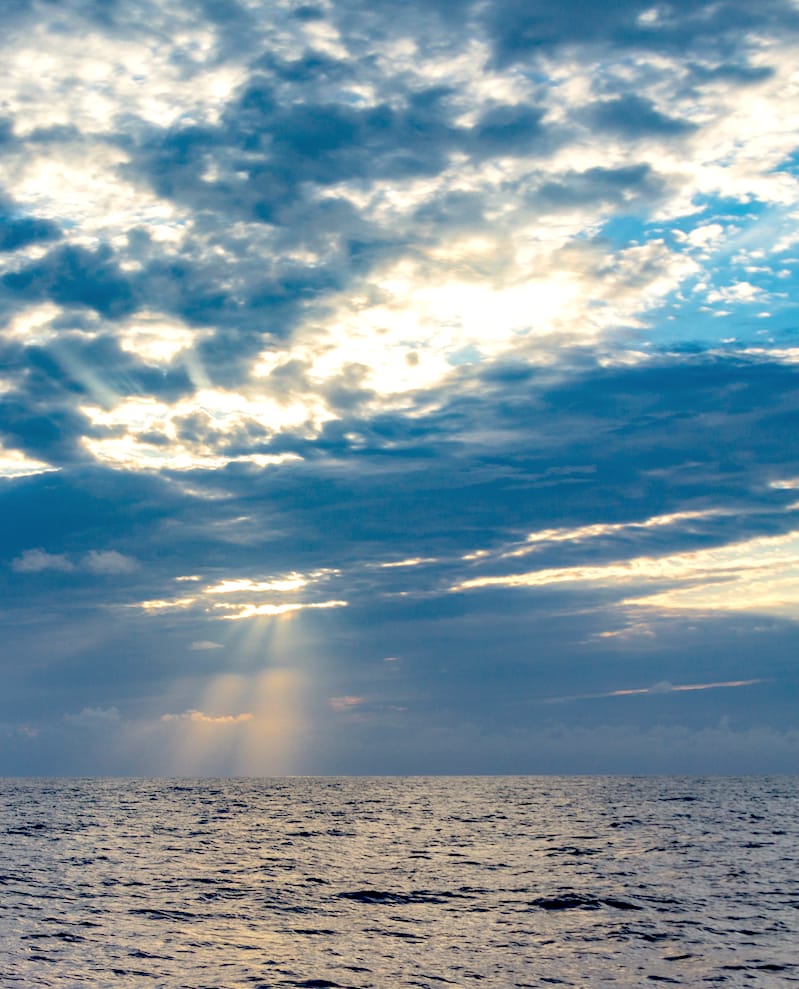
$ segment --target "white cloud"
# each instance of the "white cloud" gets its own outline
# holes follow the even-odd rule
[[[710,291],[707,296],[708,302],[713,303],[722,301],[729,304],[748,303],[757,301],[762,294],[762,290],[747,281],[741,281],[728,286]]]
[[[184,596],[184,597],[169,599],[152,599],[139,602],[126,606],[133,608],[139,608],[148,614],[157,614],[172,610],[184,610],[192,607],[196,603],[197,598],[193,596]]]
[[[416,557],[395,561],[383,562],[376,565],[382,569],[396,569],[409,568],[431,563],[437,562],[437,559],[433,557]]]
[[[268,616],[276,617],[308,609],[329,608],[346,606],[346,602],[340,601],[275,603],[268,598],[275,594],[295,594],[314,584],[319,583],[339,575],[339,571],[334,568],[322,568],[305,574],[294,571],[262,580],[247,578],[229,577],[199,588],[197,595],[186,595],[169,599],[156,599],[143,601],[128,607],[138,607],[151,614],[174,610],[200,609],[214,618],[232,620],[251,617]],[[186,575],[175,580],[196,583],[202,579],[197,575]],[[254,595],[268,595],[266,600],[254,598]],[[213,599],[208,601],[199,595]],[[232,614],[220,614],[222,610]],[[213,600],[222,597],[221,601]]]
[[[83,446],[97,459],[109,465],[138,470],[148,469],[191,470],[199,468],[217,468],[233,462],[252,463],[262,466],[276,465],[301,460],[295,453],[268,454],[229,452],[225,450],[238,431],[244,438],[249,428],[256,427],[267,437],[285,429],[292,429],[314,437],[324,423],[333,417],[322,401],[312,395],[291,399],[286,403],[267,397],[255,395],[248,397],[244,388],[237,392],[202,387],[192,396],[170,404],[148,397],[124,398],[106,408],[93,405],[82,406],[81,410],[96,427],[107,427],[113,436],[83,439]],[[203,438],[193,438],[185,426],[192,421],[199,426]]]
[[[319,602],[284,604],[260,603],[234,604],[218,604],[214,607],[233,611],[234,613],[217,616],[225,620],[239,620],[260,617],[279,617],[306,610],[326,610],[347,607],[349,602],[342,600],[331,600]]]
[[[139,311],[134,318],[118,328],[119,340],[121,349],[141,357],[145,362],[159,365],[172,363],[176,357],[209,335],[209,331],[192,328],[169,317],[152,311]]]
[[[605,564],[547,568],[519,573],[470,578],[454,584],[449,590],[456,592],[496,587],[527,588],[564,584],[620,587],[650,583],[673,585],[671,589],[643,596],[623,598],[621,605],[681,611],[753,611],[799,618],[799,531],[792,531],[779,536],[761,537],[712,548],[655,557],[645,556]]]
[[[223,648],[223,644],[210,640],[197,640],[192,642],[189,648],[194,651],[208,651]]]
[[[211,595],[268,592],[272,591],[283,592],[290,592],[301,589],[309,583],[311,578],[295,573],[281,579],[275,579],[267,581],[253,581],[249,579],[230,579],[224,580],[217,584],[204,588],[204,593]]]
[[[5,324],[0,332],[4,336],[18,341],[25,344],[34,346],[42,344],[53,338],[57,334],[52,322],[61,314],[61,307],[49,302],[27,307],[16,312]]]
[[[0,445],[0,478],[14,479],[59,470],[46,462],[30,457],[20,451],[7,449]]]
[[[633,533],[637,531],[678,525],[683,523],[722,516],[730,513],[717,509],[687,511],[654,516],[639,522],[609,523],[596,523],[575,527],[564,527],[541,530],[530,533],[523,544],[516,548],[505,550],[498,555],[502,558],[509,558],[523,556],[536,551],[547,544],[566,542],[582,542],[610,535]]]
[[[694,247],[708,248],[714,244],[724,235],[725,229],[720,223],[712,223],[698,226],[691,231],[685,236],[685,240]]]

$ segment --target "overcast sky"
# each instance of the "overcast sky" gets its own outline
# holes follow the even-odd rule
[[[335,0],[331,3],[228,0],[14,0],[3,5],[0,99],[0,766],[2,774],[216,774],[462,772],[794,772],[799,766],[799,287],[799,5],[793,0],[559,0]]]

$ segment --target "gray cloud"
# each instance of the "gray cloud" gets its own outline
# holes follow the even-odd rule
[[[26,550],[20,557],[12,561],[11,568],[22,573],[36,573],[48,570],[53,570],[65,572],[72,572],[76,566],[63,554],[51,554],[41,549]]]
[[[696,125],[660,112],[650,100],[631,94],[627,94],[611,100],[600,101],[587,108],[587,115],[592,125],[600,130],[609,130],[630,138],[658,136],[667,138],[684,135],[696,130]]]
[[[768,0],[754,8],[741,0],[726,0],[721,4],[694,3],[689,0],[678,0],[662,8],[653,7],[647,0],[619,0],[601,9],[589,0],[570,0],[555,7],[540,0],[530,3],[513,0],[501,0],[487,6],[483,17],[495,44],[495,57],[500,64],[518,62],[557,49],[576,45],[616,47],[620,49],[682,53],[702,48],[724,52],[749,31],[796,32],[799,22],[795,9],[783,0]]]
[[[3,275],[0,281],[6,291],[29,300],[47,299],[62,305],[79,305],[89,307],[102,316],[113,318],[130,313],[136,307],[130,286],[113,261],[111,251],[107,248],[92,252],[82,248],[65,245],[54,249],[39,262],[34,262]]]

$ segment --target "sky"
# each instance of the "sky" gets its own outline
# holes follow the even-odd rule
[[[218,775],[454,773],[793,773],[799,766],[799,92],[797,0],[559,0],[336,0],[318,3],[289,0],[9,0],[3,8],[0,138],[0,773],[7,775]]]

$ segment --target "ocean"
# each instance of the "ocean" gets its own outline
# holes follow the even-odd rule
[[[379,989],[477,987],[707,985],[771,987],[799,984],[799,778],[414,777],[374,778],[0,780],[0,987],[177,987],[217,989],[281,987]]]

